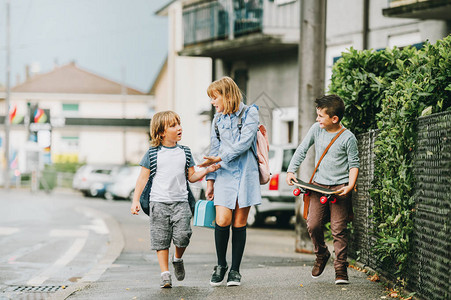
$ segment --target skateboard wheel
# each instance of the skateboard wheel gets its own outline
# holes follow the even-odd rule
[[[333,197],[331,201],[329,202],[333,204],[334,203],[336,203],[337,199],[336,197]]]
[[[299,196],[301,194],[301,190],[298,188],[294,189],[293,192],[294,196]]]
[[[310,194],[310,191],[306,191],[305,194],[307,196],[311,195]]]
[[[327,202],[328,198],[326,196],[322,196],[320,199],[320,201],[323,205],[324,204]]]

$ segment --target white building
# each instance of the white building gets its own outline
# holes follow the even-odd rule
[[[44,153],[44,161],[49,162],[61,162],[70,161],[75,162],[121,164],[128,162],[138,163],[142,155],[149,146],[149,127],[150,117],[153,110],[153,97],[138,91],[79,68],[74,63],[56,68],[50,72],[30,77],[23,83],[12,88],[10,96],[10,113],[14,112],[10,133],[10,156],[12,160],[25,146],[28,141],[36,141]],[[0,92],[0,116],[5,116],[4,92]],[[4,117],[1,117],[0,137],[4,142]],[[37,112],[38,116],[32,116]]]
[[[210,100],[206,92],[209,85],[212,81],[212,59],[205,57],[196,57],[180,56],[179,53],[183,48],[182,4],[178,2],[173,2],[156,12],[161,16],[167,16],[169,20],[169,34],[168,55],[149,93],[155,96],[155,111],[173,110],[179,114],[182,122],[183,133],[181,144],[189,146],[194,153],[201,155],[207,154],[209,147],[210,119],[209,112],[211,108]]]

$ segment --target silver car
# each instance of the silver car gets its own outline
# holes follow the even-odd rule
[[[74,176],[72,185],[73,189],[77,190],[81,192],[86,196],[90,196],[94,197],[101,196],[105,193],[106,186],[112,182],[114,176],[119,169],[119,166],[115,165],[92,165],[88,164],[83,166],[78,169]]]
[[[278,146],[270,145],[269,148],[269,163],[271,174],[271,178],[269,183],[261,186],[262,204],[252,207],[249,214],[248,221],[248,226],[255,226],[263,223],[268,216],[273,216],[277,217],[277,223],[284,226],[288,225],[292,217],[295,213],[295,198],[293,194],[293,188],[286,184],[286,173],[291,159],[297,147],[293,145]]]
[[[117,174],[113,178],[113,182],[106,186],[105,198],[109,200],[118,199],[118,198],[123,199],[128,199],[132,201],[136,183],[142,167],[140,166],[127,166],[121,168]]]

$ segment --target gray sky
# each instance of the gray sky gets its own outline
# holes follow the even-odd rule
[[[164,6],[169,0],[11,0],[11,86],[16,85],[17,74],[23,82],[25,78],[25,68],[27,64],[38,69],[41,73],[51,71],[56,61],[60,66],[75,61],[79,67],[118,82],[122,81],[122,66],[126,69],[126,84],[142,91],[148,92],[167,54],[167,18],[155,16],[155,11]],[[0,85],[5,85],[6,71],[5,72],[6,58],[5,54],[6,30],[5,22],[6,0],[0,0]]]

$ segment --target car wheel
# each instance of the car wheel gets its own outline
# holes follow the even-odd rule
[[[105,192],[105,195],[104,196],[106,200],[114,200],[114,197],[111,192]]]
[[[99,193],[97,189],[98,188],[92,187],[90,189],[90,196],[94,197],[98,196]]]
[[[290,227],[290,222],[292,215],[293,214],[287,213],[281,213],[281,214],[277,216],[277,225],[284,228]]]
[[[251,227],[255,227],[262,224],[263,219],[261,215],[255,206],[252,206],[250,209],[248,216],[247,222],[247,226]]]

